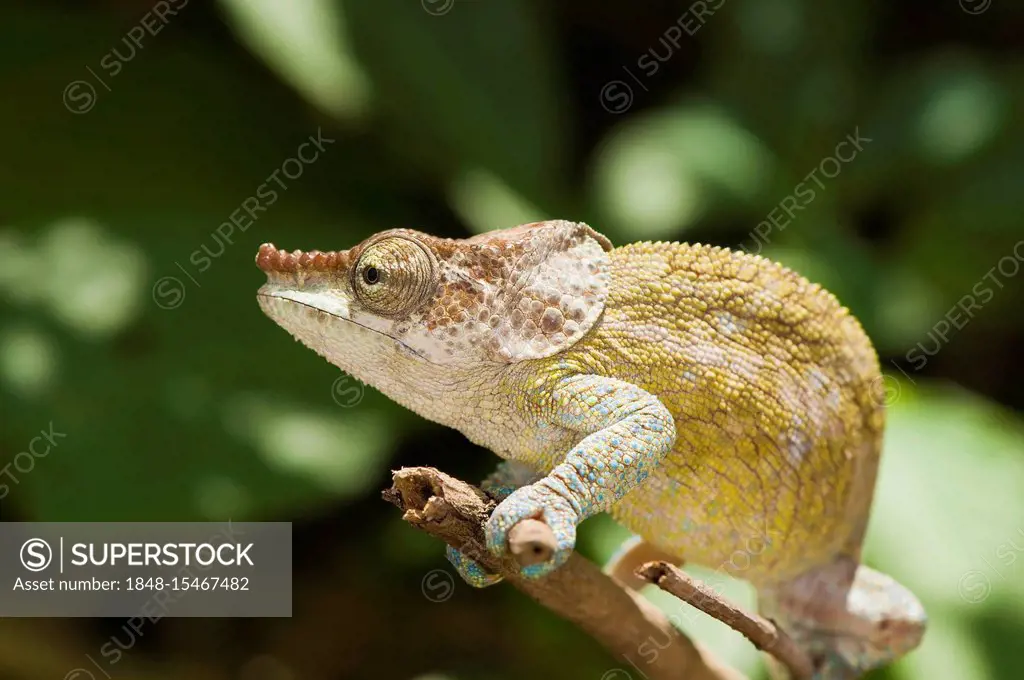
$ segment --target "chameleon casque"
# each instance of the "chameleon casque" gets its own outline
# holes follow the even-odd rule
[[[523,568],[526,577],[541,577],[562,564],[574,548],[577,524],[595,513],[608,512],[635,534],[607,569],[626,583],[632,567],[652,556],[715,567],[731,562],[742,568],[730,573],[755,585],[761,612],[779,622],[816,660],[820,680],[855,678],[912,650],[923,636],[926,614],[912,593],[889,577],[859,563],[874,490],[884,422],[878,357],[859,323],[827,290],[762,257],[703,245],[643,242],[618,248],[585,224],[557,220],[524,225],[463,240],[443,239],[403,228],[380,232],[346,252],[284,251],[264,243],[255,260],[268,277],[257,298],[263,311],[296,338],[335,365],[428,419],[450,426],[505,459],[483,485],[500,502],[485,526],[489,549],[506,552],[508,531],[520,520],[538,517],[552,529],[559,547],[548,562]],[[450,547],[449,558],[468,582],[481,587],[499,579]]]

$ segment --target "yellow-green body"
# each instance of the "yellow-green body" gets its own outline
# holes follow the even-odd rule
[[[884,416],[877,389],[881,378],[875,352],[858,322],[828,292],[783,267],[759,257],[706,246],[669,243],[641,243],[613,249],[610,290],[603,317],[582,340],[562,354],[532,362],[536,373],[597,374],[625,380],[655,395],[673,413],[677,443],[655,472],[614,506],[612,516],[665,552],[712,567],[739,561],[743,578],[758,582],[784,580],[816,564],[825,564],[844,551],[858,559],[878,464]],[[735,560],[736,550],[749,554]]]

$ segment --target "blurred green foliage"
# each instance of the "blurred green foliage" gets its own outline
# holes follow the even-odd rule
[[[585,636],[507,588],[474,593],[460,583],[443,605],[423,597],[421,578],[444,564],[441,546],[409,529],[377,495],[395,466],[430,463],[469,479],[485,474],[494,457],[347,380],[260,315],[253,296],[261,278],[251,259],[261,241],[288,247],[342,249],[381,229],[405,225],[452,237],[554,216],[587,221],[619,243],[645,239],[686,239],[760,250],[831,288],[861,319],[883,356],[893,408],[867,557],[921,595],[933,621],[921,650],[875,678],[1016,678],[1024,661],[1024,365],[1017,356],[1023,340],[1024,72],[1020,40],[1024,8],[1004,0],[897,4],[795,0],[727,0],[699,21],[689,3],[612,4],[515,2],[511,0],[238,0],[156,3],[178,11],[154,18],[152,2],[9,2],[0,12],[4,106],[0,108],[0,419],[0,464],[9,465],[35,433],[50,426],[68,436],[27,472],[9,467],[3,519],[92,520],[291,519],[297,527],[296,616],[287,622],[161,623],[118,670],[138,677],[275,678],[392,677],[452,678],[594,677],[618,665]],[[0,663],[3,678],[58,677],[121,623],[87,622],[49,626],[7,621],[2,636],[19,641]],[[655,593],[651,596],[732,663],[750,671],[759,664],[754,650],[729,630]],[[594,519],[582,531],[582,549],[604,560],[625,533],[607,519]],[[311,135],[333,140],[293,178],[270,179]],[[253,222],[229,222],[265,184],[278,196]],[[827,164],[848,134],[868,139],[851,159]],[[738,581],[726,590],[748,603],[752,594]]]

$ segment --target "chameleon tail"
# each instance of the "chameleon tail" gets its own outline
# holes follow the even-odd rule
[[[814,680],[855,680],[871,670],[889,664],[917,647],[924,634],[927,618],[922,606],[913,593],[887,575],[857,563],[848,557],[841,557],[831,564],[813,569],[788,582],[766,591],[759,599],[759,608],[763,615],[780,624],[810,656],[817,666]],[[788,675],[771,661],[769,665],[774,678],[787,679]]]

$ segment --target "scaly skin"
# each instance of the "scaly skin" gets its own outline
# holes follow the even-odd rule
[[[601,323],[565,353],[515,366],[502,389],[513,394],[542,379],[554,383],[582,374],[616,378],[656,396],[674,417],[676,444],[644,485],[610,509],[615,518],[662,550],[712,567],[728,562],[733,552],[753,538],[777,537],[775,544],[760,552],[742,575],[756,584],[778,582],[844,552],[857,559],[878,463],[884,413],[875,392],[880,375],[876,356],[860,326],[830,294],[780,266],[752,256],[704,246],[643,243],[612,251],[610,294]],[[556,447],[526,460],[542,469],[563,452]]]
[[[822,680],[850,679],[917,646],[925,615],[911,594],[890,578],[859,565],[860,549],[872,501],[884,422],[877,357],[860,325],[828,292],[764,258],[698,245],[644,242],[616,249],[586,225],[555,221],[503,230],[464,241],[439,239],[408,230],[387,231],[344,253],[287,253],[265,245],[256,260],[269,276],[259,298],[265,312],[313,350],[424,416],[451,426],[511,462],[487,480],[489,492],[501,501],[487,526],[488,546],[499,555],[507,549],[507,533],[519,520],[539,517],[552,528],[559,547],[549,562],[523,569],[528,577],[541,577],[561,565],[573,550],[577,524],[597,512],[609,512],[659,552],[728,571],[756,586],[763,611],[780,621],[820,663]],[[469,582],[483,587],[499,580],[456,551],[448,551],[452,562]]]

